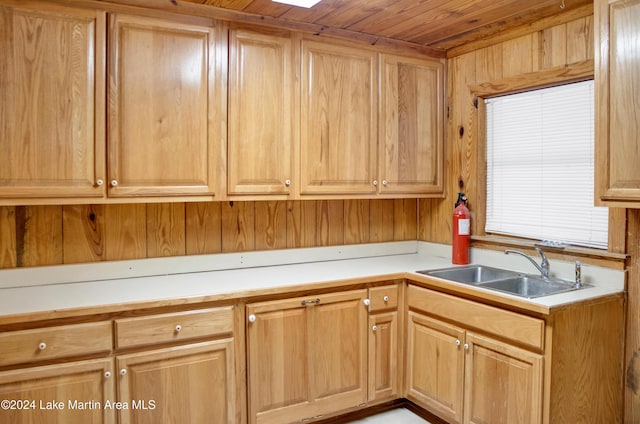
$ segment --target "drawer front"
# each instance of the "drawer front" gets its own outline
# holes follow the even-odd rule
[[[112,348],[112,325],[110,321],[60,326],[29,330],[25,330],[0,333],[0,366],[16,364],[91,354],[102,352],[110,352]]]
[[[116,347],[122,348],[171,342],[229,334],[233,333],[233,306],[226,307],[165,314],[142,317],[119,319],[115,321],[116,337]]]
[[[544,330],[545,324],[543,320],[535,318],[461,298],[416,286],[410,285],[407,293],[408,303],[410,308],[418,309],[428,314],[459,323],[465,327],[509,339],[536,349],[543,350],[544,346]]]
[[[369,312],[371,312],[388,309],[396,309],[398,305],[398,300],[399,290],[398,286],[394,284],[394,285],[375,287],[369,288],[369,300],[370,298]]]

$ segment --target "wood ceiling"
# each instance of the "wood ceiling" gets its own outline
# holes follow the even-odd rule
[[[240,12],[283,25],[364,39],[397,40],[442,52],[495,35],[503,31],[530,25],[539,20],[577,11],[593,5],[593,0],[323,0],[312,8],[307,9],[264,0],[187,0],[187,1]]]

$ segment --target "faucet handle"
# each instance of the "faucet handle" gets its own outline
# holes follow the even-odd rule
[[[578,288],[582,287],[581,270],[581,265],[582,265],[580,261],[576,261],[575,264],[575,287]]]

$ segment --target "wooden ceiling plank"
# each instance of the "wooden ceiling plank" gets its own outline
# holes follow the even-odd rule
[[[333,13],[328,14],[314,21],[314,23],[341,28],[348,28],[353,25],[372,15],[385,11],[385,9],[389,4],[389,0],[351,0],[345,5],[341,7]]]
[[[185,0],[191,2],[200,3],[216,7],[235,10],[242,10],[253,2],[253,0],[195,0],[197,1],[191,0]]]
[[[370,32],[374,30],[379,33],[381,29],[392,27],[401,23],[413,17],[427,13],[430,10],[438,7],[443,4],[452,3],[456,1],[448,0],[423,0],[418,2],[410,0],[399,0],[393,2],[382,11],[371,15],[351,25],[348,29],[360,32]]]
[[[243,9],[244,12],[275,17],[279,17],[283,15],[292,9],[298,9],[298,7],[293,7],[282,3],[274,2],[270,0],[253,0],[250,4]]]
[[[319,19],[327,15],[335,12],[340,7],[344,6],[344,0],[323,0],[311,8],[293,7],[282,16],[283,18],[291,20],[312,23],[316,22]]]

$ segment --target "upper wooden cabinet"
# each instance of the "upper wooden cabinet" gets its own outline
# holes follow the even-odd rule
[[[444,78],[444,66],[441,62],[382,54],[380,61],[380,78],[379,127],[379,164],[380,194],[443,194],[443,184]]]
[[[210,20],[200,21],[194,18],[156,19],[114,13],[109,19],[109,79],[108,140],[109,196],[145,196],[216,195],[216,174],[219,169],[220,146],[224,145],[224,136],[216,124],[220,121],[220,98],[225,99],[221,82],[224,77],[216,74],[215,28]]]
[[[2,1],[0,5],[0,137],[0,198],[102,197],[104,193],[105,165],[104,160],[104,120],[105,12],[37,2],[22,3]]]
[[[235,28],[230,31],[229,58],[228,188],[228,195],[291,194],[294,180],[294,155],[293,132],[298,114],[294,99],[297,90],[293,74],[293,44],[289,32],[257,32],[252,30]]]
[[[300,143],[301,195],[336,194],[375,194],[377,189],[376,171],[377,161],[377,112],[376,55],[374,51],[355,47],[303,39],[302,46],[301,137]]]
[[[596,89],[596,119],[595,123],[596,145],[596,203],[609,206],[640,208],[640,169],[637,165],[640,160],[638,145],[640,141],[640,103],[638,99],[638,88],[640,84],[640,44],[638,40],[638,22],[640,22],[640,0],[597,0],[594,4],[596,61],[595,71]]]

